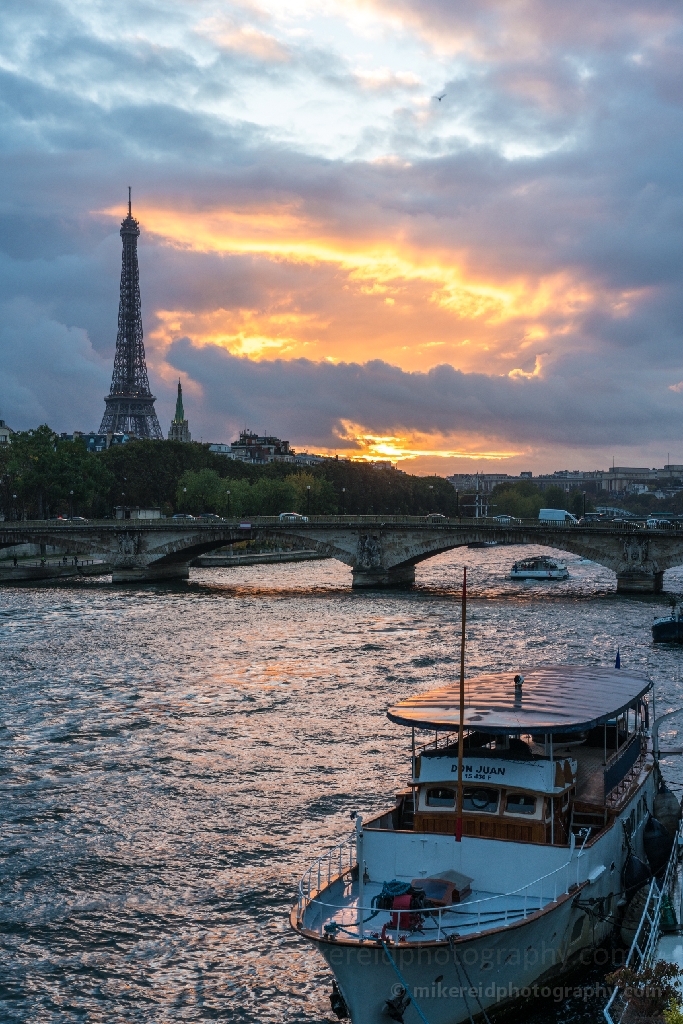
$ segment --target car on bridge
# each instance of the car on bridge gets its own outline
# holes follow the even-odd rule
[[[172,516],[172,520],[189,520],[194,521],[195,517],[190,514],[175,514]]]
[[[514,524],[521,524],[521,519],[508,515],[502,514],[497,516],[493,517],[493,521],[498,523],[507,525]]]
[[[309,521],[308,517],[294,512],[284,512],[279,514],[279,518],[280,522],[299,522],[301,523]]]

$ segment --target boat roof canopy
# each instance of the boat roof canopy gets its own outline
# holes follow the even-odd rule
[[[652,683],[641,676],[619,669],[594,666],[539,666],[524,670],[492,673],[465,680],[465,728],[491,734],[562,733],[583,731],[614,719],[651,689]],[[457,730],[459,723],[459,682],[406,699],[388,710],[388,718],[399,725],[434,730]],[[520,688],[515,682],[516,674],[524,678]]]

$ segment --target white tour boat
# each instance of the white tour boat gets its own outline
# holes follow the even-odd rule
[[[514,579],[535,579],[539,580],[552,579],[567,579],[569,575],[566,565],[546,557],[533,557],[514,563],[509,576]]]
[[[559,666],[490,674],[467,680],[466,703],[455,684],[404,700],[388,710],[389,720],[412,731],[412,754],[396,804],[364,822],[358,816],[353,834],[313,863],[302,878],[290,921],[294,929],[320,952],[334,974],[332,1005],[338,1016],[359,1024],[383,1024],[389,1019],[410,1024],[460,1024],[510,1006],[514,1000],[530,996],[531,988],[574,968],[588,950],[606,940],[627,896],[648,878],[642,837],[656,796],[654,763],[648,741],[648,680],[623,670],[595,667]],[[419,750],[415,745],[416,730],[430,730],[435,739]]]

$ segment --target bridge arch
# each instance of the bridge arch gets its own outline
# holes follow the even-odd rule
[[[534,521],[506,525],[478,520],[435,520],[403,516],[329,516],[283,524],[277,517],[258,517],[245,524],[238,521],[102,521],[79,524],[46,522],[0,523],[0,548],[25,543],[56,545],[75,553],[104,555],[113,565],[114,579],[138,579],[188,574],[190,561],[199,555],[235,541],[262,537],[285,538],[295,546],[333,557],[352,569],[354,587],[403,586],[414,581],[415,565],[438,554],[476,542],[494,540],[506,545],[536,544],[570,552],[598,563],[616,572],[619,591],[652,592],[661,589],[664,569],[683,564],[683,530],[645,530],[629,524],[606,527],[547,524]]]
[[[557,524],[546,526],[537,522],[508,526],[474,521],[454,527],[452,523],[431,527],[425,522],[417,528],[410,524],[399,530],[397,523],[380,521],[354,530],[351,537],[347,531],[332,544],[333,528],[322,533],[313,525],[305,531],[303,546],[312,547],[353,567],[354,587],[406,586],[414,582],[416,565],[441,553],[476,542],[495,540],[503,546],[536,545],[564,551],[591,560],[616,573],[618,590],[622,592],[655,592],[661,590],[664,570],[683,563],[683,531],[670,531],[666,537],[661,533],[629,527],[615,530]],[[304,536],[301,527],[293,529],[281,528],[275,532],[292,539]]]

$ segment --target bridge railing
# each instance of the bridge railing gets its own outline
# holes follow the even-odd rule
[[[75,530],[96,528],[131,529],[200,529],[208,531],[219,528],[279,528],[290,531],[294,528],[305,530],[318,526],[418,526],[433,529],[445,528],[480,529],[484,531],[509,532],[531,531],[573,532],[577,530],[593,533],[639,533],[646,529],[645,524],[640,522],[593,522],[588,524],[530,519],[515,520],[508,523],[501,522],[492,517],[476,517],[455,516],[447,517],[377,514],[360,515],[313,515],[294,521],[281,521],[278,515],[230,517],[212,520],[193,519],[177,520],[170,518],[125,520],[109,518],[72,522],[68,519],[56,520],[0,520],[0,530],[24,531],[28,529],[49,530]],[[679,534],[683,524],[674,524],[665,531],[658,527],[658,532],[671,532]]]

